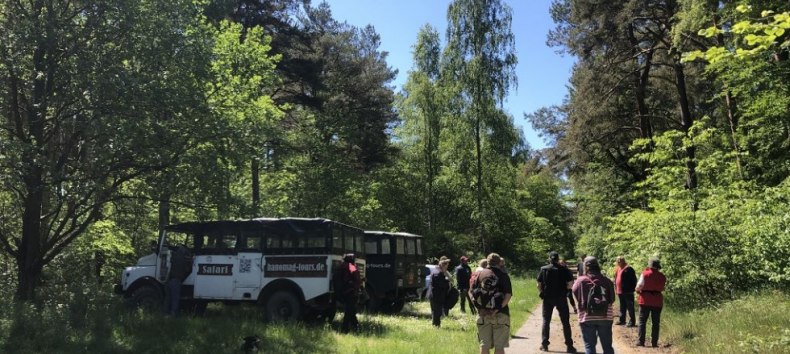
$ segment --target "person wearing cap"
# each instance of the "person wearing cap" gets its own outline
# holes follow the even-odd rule
[[[596,257],[589,256],[584,259],[584,274],[578,277],[573,285],[572,290],[577,302],[579,310],[579,321],[586,354],[595,354],[598,340],[600,339],[602,349],[604,354],[614,354],[612,343],[613,309],[614,297],[615,291],[613,282],[608,278],[602,274],[600,265]],[[591,291],[596,286],[600,286],[601,293],[608,303],[607,310],[605,315],[593,315],[587,313],[588,306],[587,301]]]
[[[639,315],[638,338],[637,346],[645,346],[646,323],[649,316],[652,320],[651,341],[652,347],[657,347],[658,343],[660,324],[660,317],[663,306],[663,297],[662,293],[666,285],[666,277],[660,271],[661,267],[660,260],[656,258],[651,258],[648,262],[648,266],[642,273],[638,281],[635,289],[638,295],[638,303],[640,308]]]
[[[469,292],[469,288],[472,271],[468,264],[468,258],[465,256],[460,256],[460,264],[456,267],[454,272],[458,290],[461,294],[460,299],[460,311],[465,314],[466,300],[468,299],[467,294]],[[470,311],[474,314],[476,313],[475,309],[470,302],[469,305]]]
[[[635,321],[634,293],[637,281],[636,274],[633,268],[628,264],[623,256],[619,256],[616,260],[617,265],[615,275],[615,290],[617,294],[619,303],[619,320],[616,325],[625,325],[627,327],[635,327]],[[626,325],[626,314],[630,319]]]
[[[341,327],[341,333],[349,333],[351,330],[356,331],[359,323],[356,316],[357,312],[357,306],[361,284],[361,278],[360,273],[356,266],[354,254],[347,254],[343,256],[343,261],[339,266],[334,276],[335,290],[338,300],[342,302],[344,307],[344,315]]]
[[[562,324],[566,348],[568,353],[576,353],[573,343],[569,318],[569,312],[567,294],[573,283],[573,274],[568,268],[560,264],[560,258],[557,252],[551,251],[549,255],[550,264],[541,268],[537,278],[537,284],[542,301],[542,316],[543,320],[542,331],[542,340],[540,348],[541,351],[548,351],[550,332],[550,322],[555,306],[559,314],[560,320]]]

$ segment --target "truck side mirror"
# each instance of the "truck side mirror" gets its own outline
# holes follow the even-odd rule
[[[152,253],[158,254],[159,253],[159,249],[158,245],[156,241],[151,241],[149,246]]]

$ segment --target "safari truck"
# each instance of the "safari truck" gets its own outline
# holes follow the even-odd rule
[[[282,321],[333,317],[336,310],[331,278],[345,253],[355,252],[357,265],[363,278],[365,277],[364,232],[360,229],[327,219],[287,218],[257,218],[255,219],[180,223],[164,227],[154,252],[139,259],[136,265],[126,268],[122,273],[120,283],[115,285],[116,293],[122,294],[129,306],[160,309],[164,301],[164,290],[169,270],[171,253],[179,246],[184,246],[192,253],[191,274],[183,281],[181,292],[181,308],[201,311],[211,302],[257,304],[266,320]]]
[[[421,271],[424,261],[422,246],[422,236],[403,232],[365,231],[366,275],[365,289],[369,298],[366,309],[371,312],[397,313],[402,309],[406,301],[419,300],[419,291],[425,286]]]

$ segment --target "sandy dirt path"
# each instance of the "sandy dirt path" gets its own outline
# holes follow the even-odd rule
[[[541,329],[542,325],[541,304],[539,304],[532,312],[524,324],[511,339],[510,347],[506,349],[506,353],[519,354],[532,354],[547,353],[539,350],[541,342]],[[637,327],[629,328],[615,325],[613,331],[613,346],[617,354],[667,354],[674,353],[668,345],[660,342],[660,348],[642,347],[636,347]],[[556,309],[551,320],[549,353],[565,353],[565,347],[561,323]],[[570,319],[574,345],[579,353],[584,353],[584,347],[578,323],[578,319],[571,309]],[[597,346],[597,353],[602,353],[600,342]]]

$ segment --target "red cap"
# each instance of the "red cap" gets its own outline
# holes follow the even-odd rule
[[[461,262],[467,262],[468,260],[469,259],[465,256],[461,256],[460,259]]]

